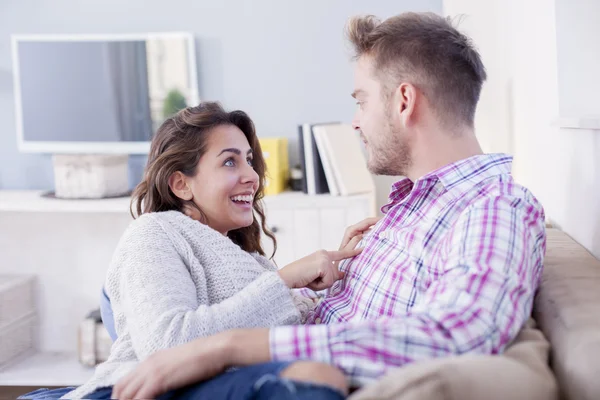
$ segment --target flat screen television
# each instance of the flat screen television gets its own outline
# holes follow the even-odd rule
[[[96,35],[12,35],[15,114],[18,147],[21,152],[30,152],[60,154],[147,154],[152,134],[165,119],[180,109],[199,102],[195,46],[193,35],[188,33],[171,32],[167,33]]]

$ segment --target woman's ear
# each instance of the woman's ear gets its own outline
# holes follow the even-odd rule
[[[188,201],[193,199],[193,194],[187,182],[186,177],[181,171],[177,171],[169,177],[169,181],[168,183],[171,190],[178,198]]]

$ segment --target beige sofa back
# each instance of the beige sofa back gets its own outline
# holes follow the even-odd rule
[[[533,316],[551,344],[551,353],[550,362],[564,397],[570,400],[600,400],[600,262],[581,246],[564,233],[555,229],[547,229],[547,248],[544,275],[536,298]]]

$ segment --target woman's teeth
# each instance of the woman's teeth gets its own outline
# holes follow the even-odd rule
[[[244,202],[249,203],[253,201],[253,196],[251,195],[240,195],[242,196],[237,196],[231,197],[231,200],[239,202]]]

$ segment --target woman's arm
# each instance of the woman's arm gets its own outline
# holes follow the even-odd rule
[[[300,323],[305,323],[306,319],[308,315],[314,308],[316,304],[318,299],[313,299],[308,296],[304,296],[303,294],[305,291],[315,293],[310,290],[311,289],[304,288],[300,289],[291,289],[291,293],[293,301],[301,316]],[[273,262],[265,257],[260,255],[256,253],[251,254],[265,269],[267,271],[277,272],[278,268]]]
[[[273,326],[298,323],[300,316],[289,289],[276,272],[268,270],[239,292],[218,304],[211,305],[199,304],[196,286],[176,246],[181,245],[173,240],[160,222],[150,216],[136,221],[126,233],[119,244],[107,282],[113,305],[119,337],[129,333],[137,358],[142,359],[158,350],[172,347],[186,343],[196,338],[208,336],[230,329]],[[196,280],[201,286],[205,281],[205,276],[199,275]],[[201,266],[194,270],[203,271]]]

